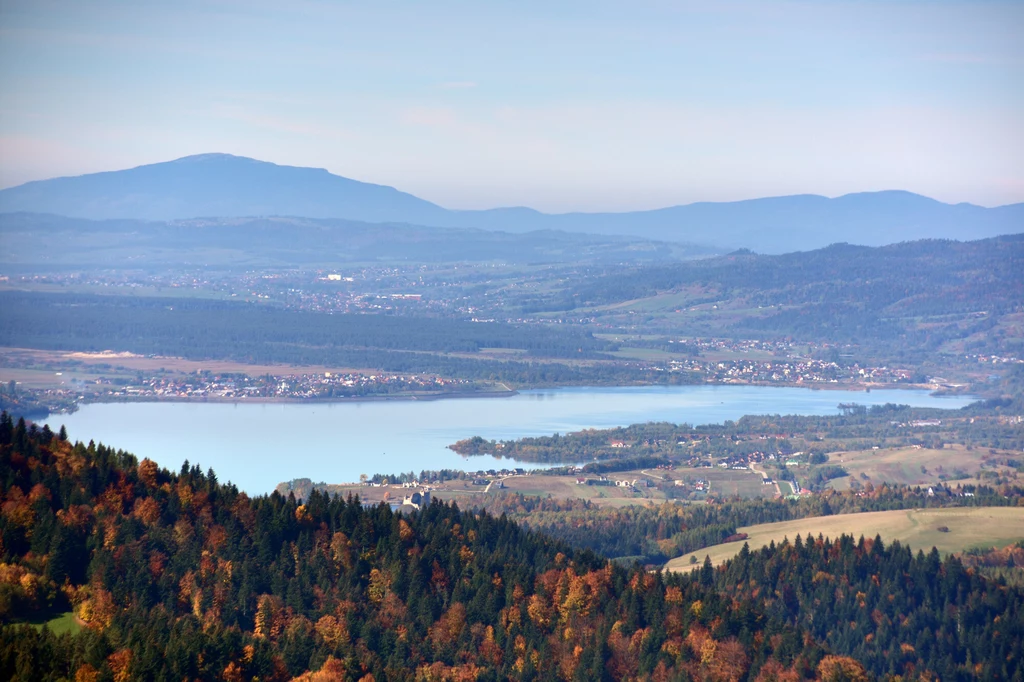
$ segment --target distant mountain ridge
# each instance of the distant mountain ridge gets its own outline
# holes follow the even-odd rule
[[[118,268],[130,261],[133,268],[218,267],[332,267],[359,262],[429,263],[436,262],[484,262],[545,264],[570,263],[662,263],[711,255],[711,250],[694,245],[658,242],[638,238],[545,230],[526,233],[388,223],[372,223],[349,220],[278,217],[203,218],[164,222],[124,219],[97,221],[46,214],[16,212],[0,214],[0,268],[43,270]]]
[[[22,212],[45,213],[96,220],[115,219],[134,219],[162,221],[200,217],[291,216],[314,218],[340,218],[369,222],[414,222],[411,216],[442,216],[447,210],[391,187],[360,182],[334,175],[323,169],[286,166],[225,154],[203,154],[124,170],[37,181],[0,191],[0,212]]]
[[[450,210],[391,187],[366,183],[334,175],[323,169],[286,166],[225,154],[204,154],[130,169],[32,182],[0,191],[0,212],[48,213],[95,220],[134,219],[162,221],[200,217],[287,216],[523,232],[546,230],[622,235],[655,240],[707,244],[722,248],[746,247],[765,254],[810,250],[840,241],[872,246],[926,238],[970,240],[1024,231],[1024,204],[987,208],[969,204],[947,204],[902,190],[851,194],[832,199],[815,195],[797,195],[718,203],[704,202],[637,212],[546,214],[524,207],[468,211]]]

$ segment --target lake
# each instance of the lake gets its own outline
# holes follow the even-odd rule
[[[280,482],[302,477],[333,483],[357,481],[361,474],[387,474],[445,468],[472,470],[516,466],[509,461],[486,457],[465,458],[446,448],[455,441],[475,435],[498,440],[657,421],[696,424],[719,423],[749,414],[836,414],[838,403],[878,404],[897,403],[920,407],[958,408],[971,402],[972,398],[931,396],[927,391],[893,390],[853,391],[754,386],[586,387],[523,391],[508,398],[474,398],[427,401],[396,401],[327,403],[88,403],[72,414],[53,415],[46,421],[55,432],[64,423],[72,439],[101,442],[151,459],[174,471],[186,460],[214,470],[221,481],[230,481],[250,494],[268,493]]]

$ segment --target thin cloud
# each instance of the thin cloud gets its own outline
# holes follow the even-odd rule
[[[219,118],[238,121],[256,127],[278,132],[332,140],[348,140],[356,137],[353,133],[335,126],[324,126],[300,120],[251,112],[241,107],[221,105],[214,105],[211,110],[212,115]]]
[[[922,55],[919,59],[922,61],[955,64],[985,65],[1000,64],[1003,60],[986,55],[965,53],[933,53]]]
[[[404,124],[412,126],[443,127],[451,127],[457,124],[458,118],[453,109],[442,107],[415,106],[406,109],[400,113],[400,119]]]

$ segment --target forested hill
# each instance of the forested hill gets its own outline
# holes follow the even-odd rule
[[[532,354],[560,357],[583,357],[617,349],[613,343],[595,338],[589,331],[504,323],[420,317],[412,321],[407,317],[378,314],[311,313],[246,302],[160,297],[142,298],[79,294],[58,294],[6,291],[0,293],[4,314],[0,319],[0,345],[65,350],[101,350],[109,348],[139,353],[201,357],[232,357],[253,362],[299,360],[304,353],[314,361],[338,349],[376,349],[427,352],[475,352],[485,348],[520,348]]]
[[[583,310],[683,292],[700,292],[694,302],[703,305],[704,314],[739,336],[791,336],[802,338],[934,350],[949,340],[967,339],[1011,353],[1023,350],[1018,333],[1001,325],[1003,316],[1024,311],[1024,234],[968,242],[928,240],[871,248],[839,243],[816,251],[772,256],[740,251],[726,256],[673,265],[658,265],[596,277],[568,287],[545,303],[545,310]]]
[[[3,679],[148,680],[620,680],[862,680],[898,674],[917,679],[1016,679],[1022,658],[1024,591],[987,580],[953,560],[868,541],[809,542],[745,553],[722,569],[706,567],[691,578],[628,570],[520,528],[505,518],[465,512],[439,502],[411,515],[313,493],[303,505],[277,494],[252,499],[186,462],[177,474],[103,446],[79,442],[0,416],[0,534],[0,675]],[[72,609],[82,632],[57,635],[18,622]]]
[[[954,313],[982,308],[1016,306],[1024,300],[1024,234],[967,242],[924,240],[874,248],[839,243],[815,251],[763,256],[749,251],[737,251],[726,256],[687,263],[639,268],[628,274],[619,273],[590,281],[573,292],[577,307],[642,298],[663,291],[694,285],[713,286],[723,293],[752,295],[751,303],[764,306],[789,305],[814,301],[824,304],[831,300],[849,304],[859,299],[867,309],[880,309],[904,300],[901,309],[921,314]]]

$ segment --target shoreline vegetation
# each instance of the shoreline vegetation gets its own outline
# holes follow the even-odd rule
[[[497,441],[475,435],[460,440],[447,447],[463,457],[490,455],[520,462],[552,464],[556,468],[572,462],[589,462],[636,461],[640,458],[666,458],[686,461],[694,467],[711,466],[711,459],[725,458],[726,466],[748,466],[751,461],[760,462],[767,456],[780,462],[814,455],[818,465],[828,463],[827,453],[853,449],[918,446],[961,442],[981,447],[1000,447],[994,438],[997,433],[1010,437],[1019,417],[1005,415],[997,400],[979,400],[961,408],[927,407],[917,408],[893,403],[868,407],[854,403],[841,403],[835,415],[804,415],[748,414],[737,420],[716,424],[639,423],[611,428],[587,429],[562,434]],[[783,465],[770,479],[790,480]]]

